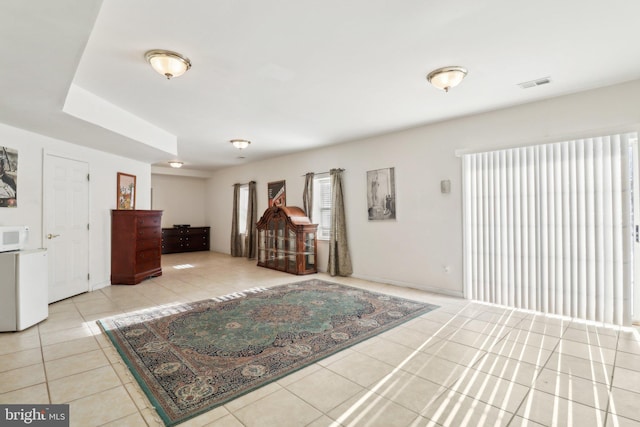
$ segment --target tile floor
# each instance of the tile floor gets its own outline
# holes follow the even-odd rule
[[[347,278],[317,277],[436,304],[442,307],[182,424],[182,426],[297,426],[534,426],[640,426],[640,336],[637,329],[612,328],[496,307],[425,292]],[[157,416],[109,342],[94,323],[96,319],[157,305],[204,299],[260,285],[271,286],[306,279],[261,268],[252,262],[215,253],[172,254],[163,257],[163,276],[132,286],[112,286],[50,305],[49,319],[21,333],[0,333],[0,403],[70,403],[71,426],[161,426]]]

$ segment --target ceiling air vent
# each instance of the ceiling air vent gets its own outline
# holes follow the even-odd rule
[[[545,77],[521,83],[517,84],[523,89],[549,84],[551,82],[551,78],[549,77]]]

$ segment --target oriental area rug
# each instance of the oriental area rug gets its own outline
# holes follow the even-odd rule
[[[98,322],[112,342],[166,425],[175,425],[258,388],[355,344],[432,310],[437,306],[319,280],[311,280],[269,288],[256,288],[217,298],[103,319]]]

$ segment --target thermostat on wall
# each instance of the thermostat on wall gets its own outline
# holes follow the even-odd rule
[[[451,185],[450,180],[442,180],[440,184],[441,184],[441,193],[446,194],[450,193],[451,189]]]

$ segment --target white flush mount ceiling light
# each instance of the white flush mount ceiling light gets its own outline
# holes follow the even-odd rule
[[[467,70],[465,68],[457,66],[449,66],[434,70],[427,75],[427,79],[431,84],[437,88],[448,92],[450,88],[454,87],[461,83],[461,82],[467,74]]]
[[[177,161],[171,161],[167,163],[173,168],[181,168],[183,166],[183,162]]]
[[[241,139],[232,139],[230,141],[234,147],[240,150],[242,150],[248,147],[251,142],[247,140]]]
[[[191,67],[191,63],[189,59],[178,53],[166,50],[155,49],[145,52],[145,59],[152,67],[155,70],[160,74],[164,76],[168,79],[181,76],[183,74]]]

